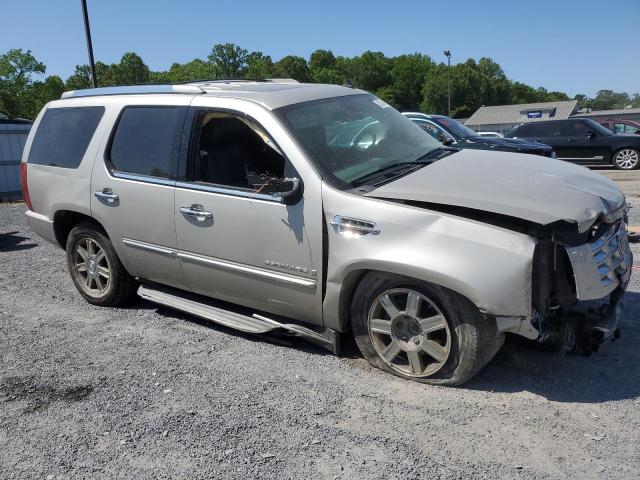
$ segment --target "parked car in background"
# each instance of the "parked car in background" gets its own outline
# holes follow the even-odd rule
[[[481,137],[498,138],[503,138],[503,135],[497,132],[477,132]]]
[[[610,179],[567,163],[540,157],[520,162],[510,153],[446,148],[389,105],[365,91],[332,85],[238,81],[212,81],[178,85],[101,88],[64,93],[63,98],[47,104],[30,132],[21,166],[28,221],[35,233],[66,250],[67,266],[78,292],[90,303],[106,307],[120,304],[136,293],[149,301],[253,334],[282,331],[309,339],[338,353],[340,334],[352,333],[363,356],[374,366],[399,376],[427,383],[457,385],[471,379],[500,349],[506,331],[538,341],[560,340],[565,350],[588,353],[616,335],[633,258],[626,240],[625,197]],[[586,313],[592,299],[609,306]]]
[[[597,120],[597,122],[613,132],[617,134],[635,134],[640,135],[640,123],[629,120],[618,120],[609,119],[605,120]]]
[[[542,143],[524,140],[518,140],[498,138],[483,136],[454,119],[441,115],[435,115],[413,112],[405,112],[404,115],[437,140],[444,144],[463,149],[474,149],[511,152],[532,154],[555,158],[555,154],[552,148]]]
[[[578,164],[593,166],[604,165],[613,165],[616,169],[627,170],[640,168],[640,136],[629,134],[615,134],[595,121],[584,118],[574,119],[541,121],[521,124],[513,128],[506,136],[507,138],[535,140],[548,144],[556,151],[558,158]]]

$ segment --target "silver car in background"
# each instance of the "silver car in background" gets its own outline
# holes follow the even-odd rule
[[[23,155],[22,178],[29,222],[34,232],[65,249],[71,277],[81,295],[95,305],[115,306],[135,295],[243,331],[257,334],[278,331],[300,336],[338,352],[340,336],[351,331],[364,357],[373,365],[399,376],[427,383],[458,385],[472,378],[498,351],[507,332],[558,345],[562,350],[588,353],[615,336],[633,260],[625,236],[625,197],[611,181],[582,167],[535,155],[513,162],[511,153],[446,148],[376,96],[352,88],[281,81],[214,81],[180,85],[106,88],[68,92],[42,110],[32,129]]]

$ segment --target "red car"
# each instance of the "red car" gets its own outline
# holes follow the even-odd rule
[[[636,134],[640,135],[640,123],[634,121],[621,119],[617,120],[611,119],[606,119],[604,120],[597,120],[597,122],[610,130],[614,133],[629,134]]]

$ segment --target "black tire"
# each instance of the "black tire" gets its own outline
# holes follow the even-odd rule
[[[363,355],[371,365],[404,378],[424,383],[455,386],[467,382],[492,359],[504,342],[504,334],[498,332],[496,322],[483,316],[474,304],[462,295],[443,287],[414,279],[380,272],[371,272],[363,277],[354,294],[351,306],[351,323],[356,343]],[[439,369],[432,374],[420,376],[406,374],[392,367],[384,361],[374,346],[374,334],[369,331],[369,313],[373,311],[373,304],[388,292],[406,289],[417,292],[425,297],[441,312],[447,324],[449,353],[447,359],[442,361]],[[398,358],[405,354],[401,351]]]
[[[87,302],[95,305],[108,307],[120,305],[130,299],[135,293],[138,285],[134,278],[130,276],[121,263],[109,238],[104,231],[98,224],[88,221],[79,223],[69,233],[66,244],[67,263],[71,277],[77,289]],[[99,291],[98,284],[94,281],[88,283],[96,285],[96,289],[90,289],[84,280],[88,275],[85,264],[81,267],[85,269],[84,277],[77,267],[78,261],[82,258],[77,250],[80,245],[95,244],[104,252],[103,260],[109,274],[108,282],[101,277],[100,281],[104,283],[104,291]]]
[[[619,170],[637,170],[640,166],[640,151],[636,148],[626,147],[621,149],[620,149],[613,154],[611,158],[611,162],[614,167]],[[635,154],[635,164],[630,167],[625,167],[620,165],[617,158],[619,154],[624,152],[632,152],[632,155]]]

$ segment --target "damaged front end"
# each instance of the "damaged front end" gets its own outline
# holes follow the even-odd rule
[[[604,217],[580,234],[575,227],[565,223],[556,224],[545,237],[539,238],[534,255],[533,263],[532,308],[531,326],[537,332],[536,340],[557,346],[562,353],[588,354],[598,350],[599,346],[619,336],[618,325],[622,315],[624,300],[624,293],[630,278],[633,260],[627,238],[626,224],[622,208],[618,215]]]

